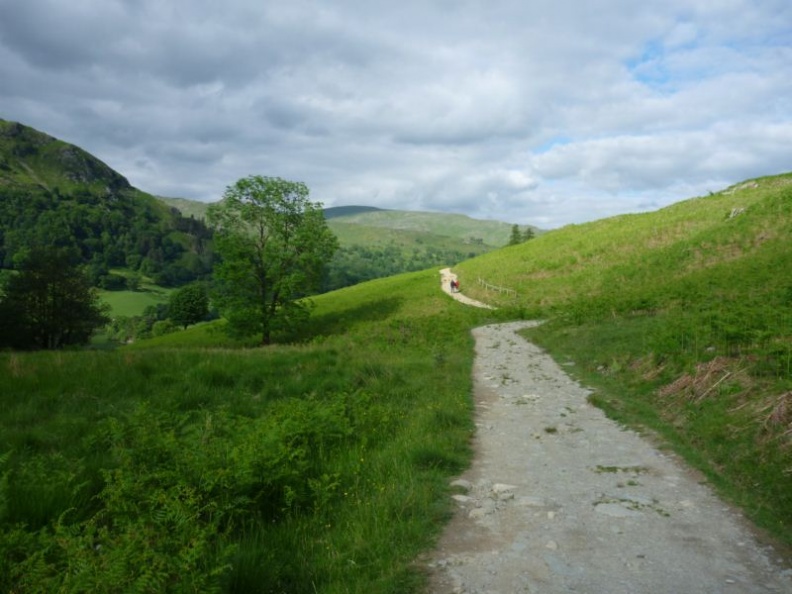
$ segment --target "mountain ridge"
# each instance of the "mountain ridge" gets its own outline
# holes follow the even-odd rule
[[[158,284],[176,285],[205,276],[211,269],[211,232],[203,222],[183,217],[179,211],[164,204],[153,196],[132,186],[125,177],[85,150],[23,124],[0,119],[0,266],[12,269],[16,257],[35,245],[70,250],[74,261],[90,266],[92,281],[99,286],[108,285],[113,277],[110,268],[125,268],[153,278]],[[124,280],[116,278],[114,284]]]
[[[326,218],[331,227],[339,223],[364,227],[423,233],[448,237],[460,240],[465,244],[474,244],[497,248],[508,244],[513,224],[504,221],[477,219],[464,214],[429,211],[415,211],[396,209],[388,209],[366,205],[349,205],[324,208]],[[209,203],[183,198],[157,196],[163,203],[178,209],[184,214],[204,219]],[[518,225],[521,229],[530,228],[536,236],[547,231],[531,225]],[[340,238],[344,244],[345,237],[342,231]]]

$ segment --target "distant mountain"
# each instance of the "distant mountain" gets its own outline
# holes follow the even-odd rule
[[[330,207],[324,209],[325,218],[329,220],[333,218],[350,216],[365,213],[384,210],[376,207],[366,206],[359,206],[351,205],[349,206]]]
[[[328,225],[338,238],[341,247],[328,267],[324,289],[331,290],[369,280],[432,267],[452,265],[506,245],[511,235],[512,224],[498,221],[478,220],[462,214],[393,210],[361,205],[328,208],[324,210]],[[203,219],[209,204],[180,198],[160,198],[164,203],[198,219]],[[531,227],[537,236],[542,230]]]
[[[78,189],[86,189],[107,195],[115,195],[133,190],[127,179],[96,158],[80,148],[58,140],[46,134],[21,124],[0,119],[0,188],[23,189],[35,188],[48,192],[69,193]]]
[[[508,243],[513,225],[507,222],[476,219],[461,214],[434,212],[397,210],[361,205],[350,205],[323,209],[330,226],[339,237],[342,246],[348,243],[363,244],[388,242],[397,238],[400,233],[405,238],[420,239],[421,234],[451,238],[462,242],[461,245],[478,245],[491,249],[504,246]],[[209,203],[180,198],[158,197],[164,203],[179,210],[183,215],[203,219]],[[536,236],[545,232],[541,229],[528,225],[521,225],[521,231],[530,226]]]
[[[22,124],[0,119],[0,265],[7,268],[14,266],[14,257],[33,244],[72,249],[74,256],[90,267],[92,276],[97,283],[109,282],[110,268],[126,268],[150,277],[160,284],[174,285],[206,275],[211,271],[211,233],[201,221],[183,217],[178,210],[168,207],[154,197],[131,186],[126,178],[86,151]]]
[[[334,215],[332,222],[351,224],[402,231],[420,232],[454,238],[470,245],[484,245],[490,248],[502,247],[508,243],[513,224],[507,222],[476,219],[461,214],[417,211],[387,210],[368,207],[342,207],[340,208],[361,209],[357,212]],[[531,227],[536,235],[542,233],[540,229]]]

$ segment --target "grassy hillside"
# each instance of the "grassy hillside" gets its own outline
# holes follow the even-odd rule
[[[473,354],[469,328],[488,320],[489,313],[459,305],[440,292],[436,270],[375,281],[319,297],[310,331],[294,346],[241,350],[210,323],[112,352],[0,353],[0,393],[4,394],[0,426],[0,591],[117,592],[308,592],[369,594],[416,591],[422,580],[413,559],[433,542],[449,513],[448,478],[468,464],[472,419],[470,368]]]
[[[56,189],[65,194],[78,190],[87,189],[97,192],[130,190],[131,186],[125,178],[100,161],[81,149],[21,124],[0,119],[0,186],[11,187],[39,187],[50,192]]]
[[[156,196],[157,200],[169,207],[177,209],[184,217],[192,217],[198,220],[205,220],[207,210],[209,203],[182,198],[176,198]]]
[[[425,246],[446,250],[454,250],[471,253],[471,257],[493,250],[492,246],[442,234],[419,230],[382,227],[346,221],[348,217],[340,217],[328,220],[328,225],[338,238],[341,245],[348,247],[353,245],[368,246],[380,246],[392,244],[404,248],[409,248]]]
[[[148,194],[132,187],[124,177],[84,150],[19,123],[0,120],[0,267],[14,267],[15,256],[36,245],[69,249],[76,260],[89,265],[92,282],[102,287],[111,284],[109,268],[126,268],[154,277],[162,284],[177,285],[206,275],[211,267],[211,233],[202,223],[181,217],[179,213]]]
[[[505,222],[473,219],[465,215],[457,214],[391,210],[381,210],[335,218],[336,221],[380,228],[428,233],[434,235],[452,237],[467,243],[481,243],[493,247],[499,247],[507,244],[510,236],[512,224]]]
[[[486,246],[487,248],[500,247],[508,243],[511,232],[512,224],[507,222],[475,219],[459,214],[378,209],[374,207],[360,206],[329,207],[326,212],[329,225],[337,234],[342,246],[361,243],[361,236],[366,236],[365,241],[383,243],[404,233],[404,237],[420,238],[426,243],[434,242],[439,237],[452,238],[457,244]],[[208,203],[179,198],[158,197],[162,202],[181,211],[186,216],[193,216],[197,219],[204,219]],[[542,233],[539,229],[533,228],[535,232]]]
[[[323,291],[332,290],[378,278],[435,267],[447,266],[489,251],[507,242],[512,228],[508,223],[476,220],[462,215],[439,213],[422,213],[406,211],[391,211],[363,206],[347,206],[326,209],[328,225],[338,238],[341,247],[330,264],[324,282]],[[201,221],[209,204],[177,198],[160,198],[165,204],[178,209],[185,215]]]
[[[369,212],[383,210],[376,207],[351,205],[347,206],[331,207],[324,209],[326,219],[330,219],[340,217],[359,214]]]
[[[101,290],[99,293],[100,299],[110,307],[110,313],[111,317],[125,316],[128,317],[141,315],[147,307],[154,306],[167,303],[171,290],[155,285],[144,284],[140,289],[133,291],[126,290],[110,291]]]
[[[626,280],[628,286],[643,287],[642,279],[628,279],[624,277],[637,275],[671,281],[665,275],[669,273],[675,278],[690,276],[717,265],[737,262],[745,256],[753,257],[755,251],[768,241],[777,242],[789,223],[784,217],[789,202],[790,174],[746,182],[719,193],[678,203],[653,213],[619,216],[582,225],[571,225],[543,235],[528,243],[506,249],[464,264],[459,270],[468,278],[467,286],[472,289],[470,281],[480,277],[496,285],[506,285],[520,292],[519,305],[544,311],[547,307],[556,308],[597,295],[622,289]]]
[[[456,267],[464,288],[475,298],[516,308],[524,316],[547,318],[549,322],[529,335],[550,350],[558,359],[575,361],[573,369],[584,381],[601,389],[594,400],[619,420],[650,428],[680,451],[732,500],[743,506],[749,515],[763,526],[788,539],[792,532],[792,274],[792,174],[752,180],[712,195],[682,202],[654,213],[617,217],[549,232],[525,244],[481,256]],[[495,292],[479,282],[515,290],[517,295]]]

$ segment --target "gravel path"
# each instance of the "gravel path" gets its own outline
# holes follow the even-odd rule
[[[760,543],[742,517],[715,497],[709,488],[671,454],[658,450],[636,433],[620,427],[587,402],[588,391],[571,379],[547,354],[514,333],[527,322],[480,327],[473,332],[476,340],[475,384],[478,428],[473,466],[458,480],[457,511],[428,563],[431,578],[430,593],[441,594],[589,593],[602,594],[792,593],[792,572],[769,546]]]
[[[468,297],[458,290],[453,290],[450,284],[452,280],[457,280],[457,275],[451,272],[450,268],[445,268],[440,271],[441,277],[441,286],[442,290],[458,301],[467,305],[488,309],[494,309],[492,306]]]

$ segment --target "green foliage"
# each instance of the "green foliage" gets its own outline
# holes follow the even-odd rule
[[[455,247],[444,247],[448,242],[411,245],[400,245],[393,241],[383,245],[370,245],[355,244],[340,248],[328,264],[322,290],[328,291],[350,286],[374,279],[427,269],[431,267],[443,267],[452,262],[458,262],[475,255],[487,251],[484,247],[467,246],[467,251],[461,251],[462,245]]]
[[[105,288],[121,288],[120,280],[108,271],[114,267],[129,267],[153,277],[160,284],[173,286],[206,276],[211,269],[211,234],[202,222],[182,217],[176,210],[167,208],[153,197],[130,186],[127,180],[97,159],[78,148],[16,123],[0,120],[0,162],[6,165],[0,168],[0,266],[11,267],[15,257],[29,249],[44,246],[70,249],[79,255],[80,262],[89,266],[92,284]]]
[[[168,316],[174,323],[181,326],[186,329],[189,325],[197,323],[207,318],[209,307],[209,300],[206,287],[203,284],[195,283],[176,290],[171,294],[168,306]]]
[[[35,249],[29,252],[19,264],[20,272],[8,278],[0,298],[0,347],[9,347],[21,349],[55,349],[67,346],[86,344],[96,329],[104,325],[108,319],[95,291],[91,287],[86,277],[72,262],[72,258],[67,251],[50,249]]]
[[[314,324],[304,329],[304,345],[245,350],[205,348],[227,343],[223,334],[210,334],[206,324],[112,352],[0,353],[0,392],[9,395],[0,414],[0,591],[283,592],[416,592],[422,580],[412,565],[417,554],[429,545],[447,516],[448,475],[461,471],[470,456],[472,344],[468,328],[485,321],[487,313],[458,305],[439,292],[437,272],[429,271],[369,283],[341,292],[317,297]]]
[[[216,229],[216,249],[223,259],[215,270],[215,302],[228,321],[228,330],[240,336],[260,334],[263,344],[268,344],[274,332],[290,331],[301,324],[308,317],[308,302],[298,299],[317,291],[322,280],[323,268],[337,248],[337,240],[327,227],[319,204],[308,201],[308,188],[302,183],[258,176],[251,176],[239,180],[225,191],[223,201],[209,208],[208,217]]]
[[[519,225],[514,224],[512,227],[510,237],[507,245],[511,246],[516,245],[522,242],[522,235],[519,229]]]

